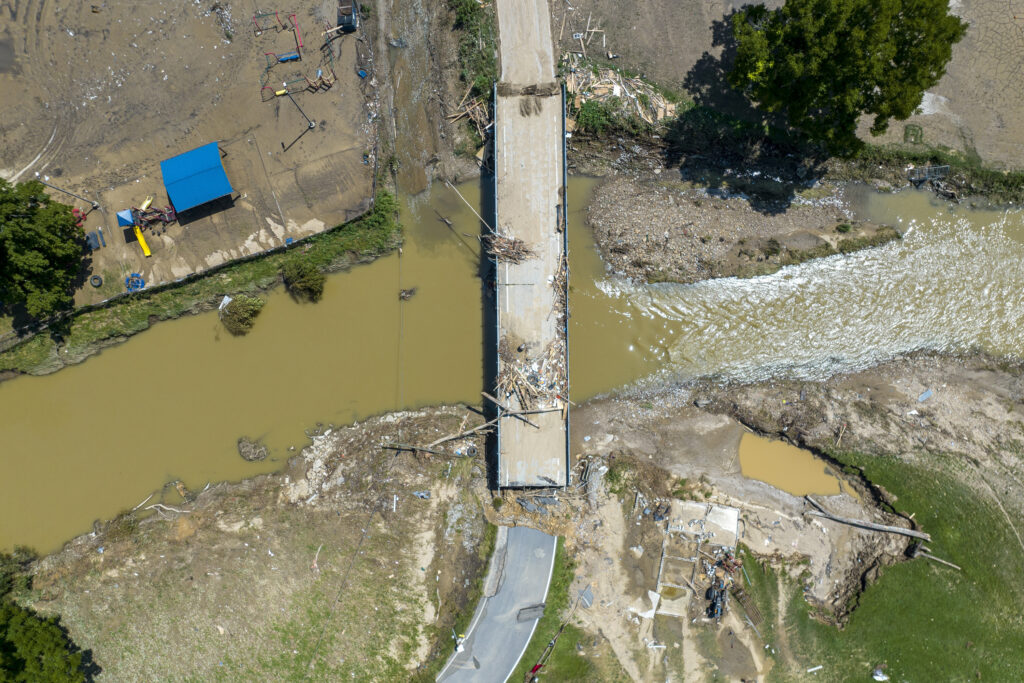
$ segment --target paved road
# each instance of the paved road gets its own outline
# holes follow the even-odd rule
[[[516,667],[533,634],[538,619],[518,621],[517,616],[521,609],[545,602],[552,571],[557,538],[523,526],[508,529],[504,553],[498,546],[492,559],[492,569],[499,569],[496,593],[491,597],[484,597],[478,605],[466,636],[461,653],[455,653],[438,676],[437,680],[449,683],[485,682],[494,683],[505,681]]]

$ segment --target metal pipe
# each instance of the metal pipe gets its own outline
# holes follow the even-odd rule
[[[304,112],[292,96],[291,92],[285,92],[289,98],[297,108],[302,116],[307,120],[310,129],[314,128],[315,124]]]
[[[41,184],[79,199],[90,204],[94,210],[99,209],[100,207],[99,203],[54,185],[41,178],[39,172],[34,172],[37,179]],[[48,175],[44,177],[48,179]]]

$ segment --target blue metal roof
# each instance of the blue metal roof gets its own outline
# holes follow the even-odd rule
[[[160,164],[166,190],[169,198],[176,211],[181,212],[227,195],[231,194],[233,190],[222,166],[218,143],[212,142],[164,161]]]

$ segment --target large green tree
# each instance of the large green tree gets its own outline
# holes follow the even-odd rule
[[[82,669],[82,653],[74,651],[73,645],[53,618],[44,618],[27,609],[3,599],[0,603],[0,681],[23,683],[76,683],[85,681],[85,675]]]
[[[56,618],[47,618],[17,604],[12,597],[28,590],[32,584],[29,566],[35,554],[25,548],[17,547],[12,554],[0,552],[0,683],[77,683],[85,680],[83,653],[78,650],[60,627]]]
[[[82,230],[78,226],[69,206],[52,200],[38,181],[11,184],[0,178],[0,300],[7,304],[23,304],[30,315],[38,318],[48,316],[72,304],[72,283],[81,265],[82,253]]]
[[[748,6],[733,15],[732,26],[737,43],[736,60],[728,80],[768,111],[784,113],[790,126],[825,144],[833,154],[851,154],[863,144],[855,135],[859,118],[865,114],[874,116],[870,132],[877,136],[886,130],[891,119],[907,119],[920,104],[924,91],[939,82],[951,57],[952,46],[964,36],[967,25],[948,13],[948,0],[787,0],[781,8],[769,12],[763,5]]]

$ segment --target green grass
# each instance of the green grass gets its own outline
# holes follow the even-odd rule
[[[868,478],[898,496],[896,508],[905,513],[915,513],[915,519],[934,540],[927,544],[936,555],[962,566],[962,573],[921,558],[885,568],[879,580],[862,595],[845,628],[841,631],[811,618],[798,590],[792,598],[787,626],[798,661],[825,665],[819,678],[833,681],[865,678],[873,666],[885,662],[892,680],[921,681],[1024,680],[1024,657],[1020,656],[1024,635],[1024,587],[1024,554],[1002,515],[986,497],[980,497],[957,479],[958,464],[952,456],[930,455],[935,460],[927,467],[912,466],[892,458],[843,453],[836,459],[863,468]]]
[[[147,329],[152,322],[174,318],[212,304],[223,296],[264,290],[279,283],[281,267],[291,259],[302,259],[325,271],[335,270],[389,251],[401,243],[401,226],[398,220],[398,202],[394,195],[385,190],[379,190],[372,210],[360,218],[304,240],[294,248],[236,263],[176,285],[150,290],[115,300],[104,306],[84,308],[73,317],[65,341],[64,350],[70,358],[80,358],[91,353],[106,340],[127,337]],[[32,374],[51,371],[61,363],[56,360],[56,344],[43,332],[0,354],[0,370],[12,370]]]
[[[1024,201],[1024,171],[1018,170],[1005,171],[986,166],[976,152],[961,153],[948,148],[923,145],[876,145],[868,144],[851,160],[847,162],[848,172],[857,177],[872,178],[878,166],[890,167],[902,173],[907,164],[912,163],[917,166],[928,165],[950,165],[950,176],[962,176],[973,193],[983,195],[998,203]]]
[[[775,642],[775,623],[777,619],[778,607],[779,583],[777,574],[768,561],[757,560],[745,545],[740,544],[737,555],[745,562],[741,573],[743,577],[744,589],[753,601],[764,620],[756,627],[761,634],[762,644]],[[732,603],[739,614],[743,614],[743,608],[737,601]]]
[[[464,83],[471,86],[471,96],[489,96],[492,86],[497,79],[496,32],[496,20],[493,4],[482,5],[475,0],[449,0],[449,7],[455,14],[455,28],[459,35],[459,51],[460,77]]]
[[[738,277],[744,278],[755,277],[774,273],[784,267],[804,263],[811,260],[840,254],[846,254],[883,245],[902,238],[898,231],[888,226],[882,226],[872,234],[859,237],[842,238],[835,247],[826,242],[805,250],[784,249],[774,240],[770,240],[768,246],[761,251],[768,257],[779,256],[776,261],[763,261],[751,263],[738,273]]]
[[[426,627],[428,636],[433,643],[432,652],[440,652],[441,654],[428,661],[410,680],[425,683],[432,682],[446,662],[454,646],[451,636],[452,628],[457,633],[464,634],[469,625],[477,605],[483,594],[484,581],[488,571],[490,560],[495,548],[498,527],[487,522],[483,536],[477,548],[477,553],[481,568],[471,586],[464,594],[463,603],[464,607],[455,616],[453,623],[441,619],[438,623]]]
[[[523,655],[516,670],[508,680],[521,681],[528,672],[538,661],[548,643],[557,633],[574,597],[570,595],[570,586],[574,578],[575,563],[564,548],[564,539],[558,538],[551,580],[549,587],[544,614],[538,621],[532,640]],[[572,623],[566,625],[541,673],[546,680],[569,681],[586,681],[595,680],[595,673],[592,661],[578,654],[575,647],[576,642],[586,642],[593,639]]]
[[[6,370],[23,371],[27,368],[41,368],[52,365],[57,364],[57,348],[55,343],[46,333],[37,335],[5,352],[0,355],[0,371]]]

